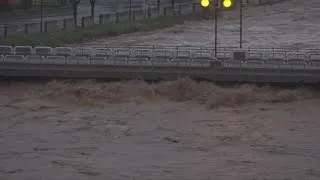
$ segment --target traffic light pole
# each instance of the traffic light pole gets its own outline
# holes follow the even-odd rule
[[[243,12],[242,13],[243,9],[243,0],[240,0],[240,48],[242,48],[242,40],[243,42],[242,37],[243,39],[242,35],[243,37],[242,33],[243,27],[242,26]]]
[[[218,20],[217,13],[218,15],[217,11],[218,1],[216,0],[214,0],[214,11],[215,25],[214,32],[215,36],[214,43],[215,45],[214,46],[215,52],[214,50],[215,58],[217,58],[217,26]]]

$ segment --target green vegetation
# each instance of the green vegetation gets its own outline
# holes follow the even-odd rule
[[[137,21],[127,21],[113,22],[108,24],[100,25],[95,25],[91,27],[85,28],[81,28],[74,30],[63,30],[53,33],[42,33],[30,34],[21,36],[5,38],[0,38],[0,45],[30,45],[34,46],[36,45],[59,46],[75,43],[88,41],[109,36],[115,36],[130,33],[144,31],[150,31],[152,30],[170,27],[179,24],[183,24],[185,20],[199,19],[202,18],[200,14],[190,14],[192,15],[174,16],[165,16],[152,19],[145,19]]]

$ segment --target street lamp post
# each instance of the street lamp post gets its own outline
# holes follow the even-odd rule
[[[243,0],[240,0],[240,48],[242,48],[242,43],[243,39],[242,41],[243,37],[242,32],[243,28],[242,25],[243,21],[242,23],[243,17]]]
[[[218,7],[217,9],[218,5],[218,0],[214,0],[214,16],[215,20],[214,35],[215,33],[214,37],[215,35],[214,43],[214,47],[215,51],[214,49],[215,58],[217,58],[217,34],[218,26],[217,22],[218,24],[218,19],[217,15],[218,15],[217,11]]]
[[[43,32],[43,0],[40,0],[40,32]]]

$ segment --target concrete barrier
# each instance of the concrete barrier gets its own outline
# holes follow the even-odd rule
[[[94,18],[91,16],[84,16],[86,17],[82,17],[81,22],[82,20],[82,28],[84,28],[89,27],[94,25]]]
[[[158,8],[150,8],[150,17],[153,18],[159,17],[158,12]]]
[[[139,20],[144,18],[144,11],[142,10],[135,10],[137,11],[133,11],[133,20]]]
[[[122,21],[129,20],[129,12],[121,12],[117,13],[117,21]]]
[[[66,29],[75,29],[75,22],[74,18],[70,18],[68,19],[64,19],[63,22],[63,28]]]
[[[5,26],[4,31],[4,37],[10,37],[19,35],[23,35],[25,33],[23,29],[22,29],[17,26],[13,25],[8,25],[10,26]]]
[[[55,20],[51,21],[45,21],[45,32],[56,32],[58,30],[57,21]]]
[[[100,14],[99,17],[99,24],[106,24],[112,22],[112,19],[110,18],[112,18],[111,15],[112,14]]]
[[[167,16],[172,16],[173,14],[173,8],[171,7],[165,7],[164,10],[164,15]]]
[[[40,25],[37,23],[27,23],[29,24],[25,24],[25,34],[29,34],[36,33],[40,32]]]

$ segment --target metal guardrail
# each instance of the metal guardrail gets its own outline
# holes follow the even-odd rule
[[[62,54],[66,56],[80,55],[91,56],[107,56],[126,55],[131,57],[144,52],[145,56],[154,57],[156,53],[166,53],[166,56],[170,57],[174,57],[180,54],[183,54],[183,56],[190,58],[196,55],[202,55],[206,54],[207,57],[213,57],[214,51],[214,47],[206,46],[168,46],[150,45],[118,46],[106,45],[104,46],[99,46],[95,47],[89,46],[79,46],[57,47],[52,47],[38,46],[34,47],[30,46],[0,46],[0,55],[43,55],[47,56],[54,55],[60,55]],[[294,60],[292,59],[308,61],[320,59],[320,49],[310,49],[276,48],[258,48],[250,47],[246,48],[228,47],[218,47],[217,52],[218,58],[232,58],[233,52],[237,51],[241,51],[246,53],[246,58],[254,58],[264,60],[270,59],[289,60]]]
[[[272,49],[241,49],[246,55],[244,59],[238,60],[234,60],[233,53],[239,51],[240,49],[220,48],[216,58],[214,56],[214,49],[199,47],[179,48],[162,48],[155,46],[150,47],[144,46],[143,48],[139,47],[135,47],[127,48],[123,47],[101,48],[79,47],[44,47],[18,46],[14,47],[8,46],[0,46],[0,62],[38,64],[49,64],[88,65],[93,64],[121,66],[140,66],[140,68],[146,66],[192,67],[211,67],[213,63],[225,68],[240,68],[263,69],[283,69],[318,70],[320,67],[320,51],[313,51],[301,50],[283,51]]]
[[[252,52],[244,51],[246,55],[245,59],[237,60],[233,58],[233,51],[229,50],[219,53],[219,57],[215,58],[212,50],[205,50],[197,48],[186,50],[155,48],[150,49],[144,48],[106,48],[70,47],[42,47],[20,46],[13,47],[9,46],[0,46],[0,76],[9,77],[51,77],[70,78],[74,77],[79,78],[112,78],[116,79],[127,78],[135,78],[139,77],[150,80],[159,78],[166,79],[174,79],[180,76],[186,76],[217,81],[271,82],[294,83],[298,82],[313,83],[320,81],[320,53],[298,54],[282,53],[269,51]]]

